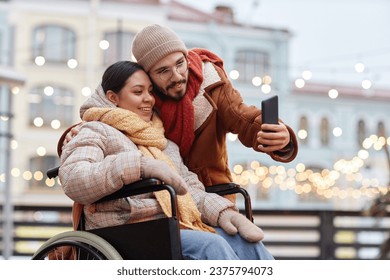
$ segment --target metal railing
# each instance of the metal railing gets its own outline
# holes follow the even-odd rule
[[[276,259],[375,259],[379,258],[382,244],[389,238],[390,226],[390,215],[379,218],[371,217],[360,211],[343,211],[313,210],[309,211],[303,210],[254,210],[255,223],[261,226],[267,236],[264,242],[268,249],[272,252]]]
[[[276,259],[374,259],[379,258],[381,247],[389,239],[390,226],[390,214],[380,218],[375,218],[358,211],[296,210],[253,210],[254,222],[264,230],[265,238],[263,242]],[[15,205],[13,211],[14,215],[13,250],[13,256],[29,258],[45,240],[63,231],[71,230],[71,207]],[[2,255],[2,246],[0,246],[0,255]],[[0,239],[2,244],[2,233]]]

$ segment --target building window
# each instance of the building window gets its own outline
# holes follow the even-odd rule
[[[329,133],[329,123],[328,119],[324,117],[324,118],[321,119],[320,129],[321,143],[324,146],[328,146],[329,144],[329,138],[330,140]]]
[[[366,135],[366,126],[364,121],[363,120],[359,120],[358,125],[358,132],[357,139],[359,146],[362,146],[364,139],[365,141]]]
[[[50,126],[55,129],[62,127],[67,127],[73,124],[73,113],[74,95],[71,90],[61,87],[37,86],[32,89],[28,95],[28,100],[30,105],[29,118],[30,125],[33,125],[37,127],[48,127]]]
[[[120,30],[118,31],[105,33],[105,38],[109,43],[109,47],[104,53],[104,64],[107,66],[121,60],[131,60],[131,45],[135,34],[131,32],[125,32]]]
[[[58,181],[57,179],[53,180],[48,179],[46,172],[50,169],[59,165],[59,160],[57,156],[43,156],[41,157],[36,157],[30,158],[30,170],[32,174],[32,178],[29,182],[29,187],[33,189],[40,188],[55,188],[59,187]]]
[[[378,124],[377,129],[377,134],[380,138],[380,136],[385,137],[387,137],[386,131],[385,127],[384,122],[380,121]]]
[[[241,50],[236,53],[235,61],[236,69],[239,73],[238,81],[244,82],[248,82],[252,83],[252,80],[255,76],[262,77],[270,74],[270,58],[268,53],[260,51],[254,50]]]
[[[38,56],[43,56],[46,62],[57,63],[67,63],[68,59],[75,58],[76,40],[76,36],[74,32],[68,28],[62,26],[56,25],[45,25],[36,27],[33,31],[32,44],[32,61]]]
[[[302,144],[307,144],[308,142],[308,137],[309,133],[308,128],[308,121],[306,116],[301,116],[299,122],[299,129],[298,136],[301,141]]]

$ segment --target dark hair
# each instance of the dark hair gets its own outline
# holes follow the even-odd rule
[[[106,94],[109,89],[116,93],[120,92],[120,91],[124,86],[127,79],[137,71],[140,70],[144,71],[144,69],[138,64],[134,62],[130,61],[119,61],[109,66],[105,71],[103,75],[101,84],[103,89]]]

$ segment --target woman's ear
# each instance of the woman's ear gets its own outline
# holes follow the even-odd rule
[[[118,95],[114,92],[112,90],[108,90],[106,94],[107,99],[112,102],[116,107],[118,103]]]

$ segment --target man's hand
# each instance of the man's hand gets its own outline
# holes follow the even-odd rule
[[[234,235],[238,233],[245,239],[250,242],[256,242],[260,241],[264,238],[264,234],[261,228],[260,228],[247,219],[245,216],[231,209],[226,209],[220,213],[218,221],[219,226],[229,235]]]
[[[263,152],[270,153],[268,152],[273,152],[281,150],[290,142],[290,134],[285,124],[280,123],[278,124],[262,124],[261,129],[257,135],[258,149]]]
[[[84,121],[79,124],[75,126],[67,133],[63,142],[63,146],[64,146],[72,140],[79,132],[82,125],[86,123],[85,121]]]

